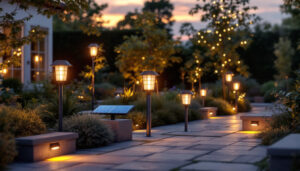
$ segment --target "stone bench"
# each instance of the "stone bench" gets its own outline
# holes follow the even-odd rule
[[[240,118],[242,121],[242,131],[260,131],[265,129],[272,117],[272,114],[268,113],[264,113],[260,114],[250,114],[242,116],[240,116]]]
[[[215,107],[202,107],[204,108],[200,108],[200,112],[201,116],[205,119],[207,119],[211,117],[213,117],[217,115],[217,108]]]
[[[18,153],[17,160],[19,161],[30,162],[34,162],[44,160],[48,158],[49,158],[66,154],[71,153],[76,151],[76,139],[78,138],[78,134],[77,133],[69,132],[55,132],[51,133],[48,133],[39,135],[31,136],[16,138],[16,142]]]
[[[269,162],[271,171],[293,170],[296,168],[293,168],[297,161],[297,158],[299,163],[300,155],[300,134],[289,134],[289,135],[280,140],[269,147],[268,147],[267,151],[270,158]]]

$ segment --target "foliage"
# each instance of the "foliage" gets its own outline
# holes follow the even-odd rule
[[[56,31],[76,31],[80,30],[84,32],[85,34],[89,35],[93,35],[100,36],[100,30],[102,26],[105,22],[102,18],[102,11],[108,7],[108,5],[107,4],[103,4],[99,5],[95,0],[85,0],[83,1],[85,4],[85,8],[83,8],[79,9],[77,14],[75,15],[71,13],[66,14],[63,19],[62,18],[58,16],[54,16],[54,20],[53,24],[55,32]]]
[[[81,101],[84,100],[84,99],[78,98],[82,96],[81,92],[77,92],[71,87],[66,87],[63,96],[63,116],[66,117],[71,116],[78,113],[79,111],[84,110],[88,108],[88,104],[87,104],[88,99],[86,99],[87,101]],[[59,109],[58,96],[56,92],[55,97],[51,99],[47,99],[47,103],[38,106],[37,110],[39,111],[39,114],[42,119],[47,125],[49,127],[53,127],[57,121],[58,119],[58,107]]]
[[[172,19],[174,7],[172,3],[171,4],[169,0],[153,0],[149,1],[145,1],[144,6],[142,10],[142,12],[151,12],[156,14],[156,19],[157,21],[156,26],[161,29],[166,29],[169,34],[172,30],[171,26],[172,27],[174,20]],[[132,28],[136,27],[135,26],[135,21],[137,17],[140,13],[136,8],[134,12],[129,12],[125,15],[124,20],[119,21],[117,25],[119,29],[131,27]]]
[[[95,95],[96,99],[106,99],[110,97],[113,97],[114,95],[115,90],[116,90],[115,86],[107,82],[103,82],[105,83],[97,84],[95,86]]]
[[[17,154],[15,143],[15,141],[14,137],[10,134],[4,133],[0,131],[0,170],[4,169],[7,164],[13,162],[14,159]]]
[[[126,116],[122,118],[131,119],[132,121],[132,126],[133,130],[136,130],[146,128],[146,117],[145,113],[137,111],[132,111],[134,112],[131,112]]]
[[[201,12],[202,14],[201,21],[206,23],[206,28],[199,30],[197,37],[197,43],[202,46],[206,47],[208,51],[207,51],[206,55],[211,58],[212,62],[207,64],[211,68],[215,68],[215,74],[218,74],[222,79],[223,95],[225,99],[225,74],[229,71],[233,71],[241,74],[245,76],[250,75],[247,71],[247,66],[243,65],[239,57],[239,53],[237,51],[238,48],[245,48],[249,43],[249,26],[258,20],[254,13],[250,13],[251,10],[256,10],[256,7],[249,6],[249,0],[221,1],[210,1],[202,0],[203,4],[196,4],[196,6],[190,10],[189,14],[194,15]]]
[[[75,132],[79,134],[79,138],[78,138],[76,143],[78,148],[91,148],[98,147],[112,143],[113,139],[113,134],[111,130],[101,121],[99,116],[87,115],[75,115],[63,120],[64,121],[64,125],[63,129],[64,131]]]
[[[291,46],[291,41],[286,38],[282,38],[282,36],[279,40],[279,42],[275,44],[274,49],[275,47],[274,54],[275,54],[277,58],[274,63],[276,68],[279,74],[274,77],[279,80],[287,79],[289,76],[291,72],[292,61],[292,57],[295,53],[295,51]]]
[[[207,97],[205,100],[205,105],[208,106],[216,107],[218,108],[217,115],[231,115],[235,114],[235,111],[233,110],[233,106],[232,106],[226,101],[221,98],[215,98]],[[200,98],[197,100],[201,100]]]
[[[294,88],[288,92],[287,92],[280,90],[277,93],[277,97],[279,98],[279,102],[284,105],[283,106],[282,108],[281,106],[282,114],[273,116],[269,128],[260,134],[259,136],[263,138],[263,143],[266,144],[270,144],[276,141],[289,133],[298,132],[300,132],[300,74],[298,70],[298,77],[295,81],[294,84]]]
[[[238,103],[238,112],[247,112],[251,111],[251,105],[249,101],[243,97],[244,98],[239,98]]]
[[[133,84],[138,80],[140,80],[140,72],[147,70],[152,70],[157,72],[162,73],[167,66],[171,66],[173,63],[180,62],[180,58],[174,57],[175,51],[175,42],[172,40],[170,40],[166,31],[157,27],[156,14],[148,12],[143,13],[138,15],[134,27],[142,32],[140,36],[135,35],[129,37],[125,37],[125,41],[115,49],[118,54],[117,60],[116,64],[122,74],[123,74],[124,78],[130,80],[130,83]]]
[[[274,81],[270,81],[265,83],[261,86],[261,92],[263,93],[264,97],[264,101],[267,102],[272,102],[276,100],[275,95],[275,89],[276,91],[275,83]]]
[[[21,93],[23,88],[23,86],[20,80],[15,79],[11,78],[7,78],[9,79],[4,79],[2,83],[2,86],[5,88],[9,88],[14,89],[12,90],[16,93]]]
[[[15,5],[13,11],[5,12],[1,13],[0,18],[0,27],[5,31],[0,34],[0,56],[4,56],[6,58],[0,66],[1,71],[11,65],[17,66],[21,65],[19,60],[21,53],[21,47],[24,45],[41,38],[47,33],[38,27],[40,26],[34,27],[27,33],[21,37],[22,27],[26,21],[28,21],[33,17],[28,10],[31,5],[36,8],[38,13],[49,17],[55,14],[60,17],[64,17],[66,13],[67,14],[71,14],[74,16],[78,15],[79,11],[87,8],[87,1],[77,0],[71,1],[67,0],[63,0],[59,3],[55,1],[41,0],[40,1],[24,0],[20,1],[16,0],[9,0],[8,3]],[[16,20],[16,17],[18,10],[23,10],[29,15],[22,16]],[[62,10],[61,3],[65,3],[64,10]],[[0,11],[4,11],[3,10],[0,6]]]
[[[46,131],[46,127],[45,125],[38,115],[36,110],[25,110],[19,109],[15,107],[11,107],[1,106],[0,115],[1,122],[0,125],[8,124],[7,125],[7,133],[10,133],[16,137],[28,136],[33,135],[44,133]]]

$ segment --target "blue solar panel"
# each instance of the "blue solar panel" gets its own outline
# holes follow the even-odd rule
[[[131,105],[101,105],[97,107],[93,112],[93,113],[100,114],[126,114],[135,106]]]

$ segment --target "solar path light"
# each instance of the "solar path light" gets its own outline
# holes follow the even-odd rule
[[[155,82],[156,78],[158,75],[156,72],[152,71],[145,71],[141,73],[143,81],[143,89],[146,91],[147,95],[147,111],[146,132],[146,136],[149,137],[151,136],[151,119],[152,121],[151,112],[151,92],[154,91],[155,86]]]
[[[207,90],[206,89],[202,89],[200,90],[200,94],[202,101],[202,105],[204,108],[205,104],[205,98],[207,94]]]
[[[97,57],[98,53],[98,51],[99,45],[95,43],[93,43],[88,46],[90,50],[90,55],[92,58],[92,91],[91,89],[92,93],[92,105],[91,103],[92,110],[94,110],[95,100],[95,84],[94,86],[95,82],[94,84],[95,80],[95,58]]]
[[[233,84],[233,88],[235,92],[235,109],[237,113],[238,111],[238,91],[240,88],[240,83],[238,82],[234,82]]]
[[[182,103],[185,107],[185,124],[184,131],[187,132],[188,130],[188,108],[191,103],[192,94],[193,94],[192,92],[188,90],[185,90],[181,92]]]
[[[53,62],[52,66],[54,67],[55,73],[55,79],[59,86],[59,130],[61,133],[63,125],[62,121],[63,117],[63,84],[66,82],[67,78],[68,67],[72,66],[71,65],[68,61],[64,60],[57,60]]]

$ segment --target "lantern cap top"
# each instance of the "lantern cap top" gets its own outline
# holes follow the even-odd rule
[[[158,76],[159,74],[157,72],[153,71],[144,71],[140,74],[143,75],[151,75]]]
[[[90,43],[88,47],[90,48],[93,47],[97,47],[98,49],[99,45],[95,43],[91,43],[91,45]]]
[[[229,71],[227,71],[226,74],[233,74],[233,72]]]
[[[66,60],[57,60],[53,62],[51,66],[56,66],[60,65],[69,66],[73,66]]]
[[[193,92],[189,90],[183,90],[182,89],[181,94],[193,94]]]

